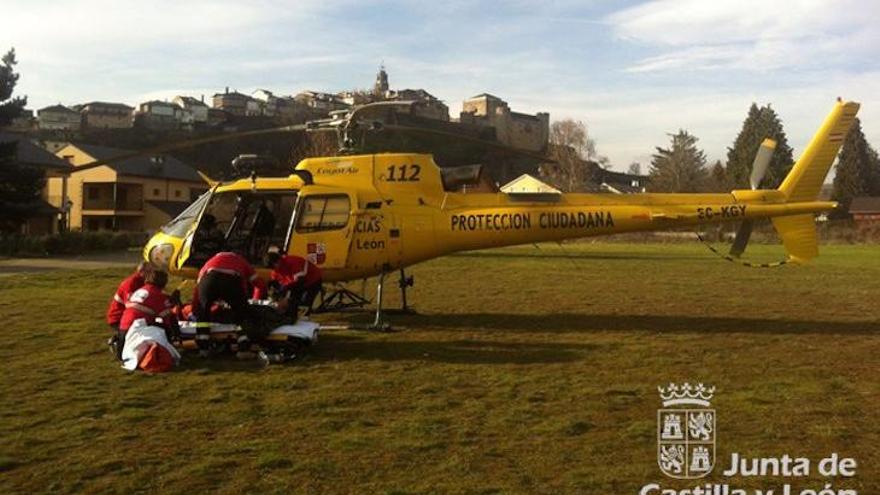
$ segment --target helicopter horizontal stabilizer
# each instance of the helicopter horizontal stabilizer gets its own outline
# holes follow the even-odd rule
[[[818,248],[817,233],[813,214],[802,214],[798,215],[772,218],[772,222],[780,237],[791,261],[798,263],[804,263],[818,255]]]

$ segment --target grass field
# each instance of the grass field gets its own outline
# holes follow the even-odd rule
[[[880,246],[826,246],[812,266],[759,270],[727,264],[695,245],[575,244],[561,248],[552,245],[460,254],[413,267],[417,287],[409,295],[420,315],[394,317],[399,330],[388,334],[329,330],[306,361],[266,369],[256,363],[187,357],[180,371],[163,375],[128,374],[115,367],[103,343],[106,334],[102,319],[105,305],[125,270],[68,271],[0,277],[0,318],[3,328],[0,359],[0,493],[84,493],[145,491],[167,493],[635,493],[648,481],[681,488],[699,484],[664,479],[656,464],[657,386],[674,381],[704,382],[718,387],[713,405],[718,411],[718,464],[708,480],[744,487],[775,488],[787,481],[798,487],[821,489],[823,479],[723,478],[732,451],[751,457],[805,456],[816,461],[834,451],[859,461],[857,477],[833,485],[867,494],[880,493],[880,303]],[[370,317],[363,315],[324,315],[325,322]],[[766,257],[776,247],[753,246]]]

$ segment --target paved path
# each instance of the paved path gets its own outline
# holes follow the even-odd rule
[[[139,249],[130,251],[118,251],[69,256],[46,258],[10,258],[0,257],[0,276],[18,273],[33,273],[64,269],[96,269],[114,267],[133,267],[140,259],[141,253]]]

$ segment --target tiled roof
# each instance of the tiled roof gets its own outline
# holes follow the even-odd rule
[[[59,112],[79,114],[76,111],[64,106],[60,104],[49,106],[38,110],[38,114],[45,112]]]
[[[167,155],[157,155],[162,161],[157,163],[156,156],[140,156],[111,163],[107,165],[115,170],[120,174],[147,177],[152,177],[199,182],[204,182],[195,169],[171,156]],[[134,152],[132,150],[120,149],[87,144],[71,143],[76,147],[97,160],[105,160],[121,155]]]
[[[128,110],[133,110],[133,107],[122,103],[116,103],[108,102],[95,101],[78,105],[83,108],[90,106],[98,106]]]
[[[470,97],[469,100],[481,98],[487,98],[496,100],[500,100],[502,99],[498,97],[488,93],[483,93]]]
[[[880,213],[880,197],[875,197],[863,196],[861,197],[857,197],[852,200],[849,210],[850,214],[857,213]]]
[[[206,103],[194,97],[188,96],[179,96],[180,100],[186,105],[195,106],[200,106],[207,107]]]
[[[16,161],[23,164],[60,170],[67,170],[71,169],[71,165],[55,155],[30,141],[26,136],[18,134],[6,132],[0,132],[0,143],[17,142],[16,153]]]

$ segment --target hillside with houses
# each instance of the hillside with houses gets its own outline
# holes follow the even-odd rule
[[[463,101],[458,116],[452,116],[448,105],[424,89],[392,89],[385,67],[379,69],[371,89],[333,93],[309,90],[287,95],[260,88],[248,94],[226,87],[207,98],[203,95],[175,95],[170,101],[154,100],[133,103],[100,101],[51,105],[34,111],[26,110],[4,130],[3,140],[17,141],[19,161],[44,171],[44,188],[40,199],[23,205],[19,233],[34,235],[72,230],[153,231],[173,218],[208,188],[207,180],[232,178],[231,160],[242,154],[258,154],[269,163],[264,173],[284,175],[301,157],[335,154],[336,145],[333,139],[315,142],[313,136],[289,134],[232,140],[178,151],[172,156],[162,155],[131,158],[81,172],[76,168],[89,162],[163,144],[217,134],[302,123],[377,101],[406,101],[414,103],[381,118],[418,126],[438,129],[538,153],[547,152],[550,129],[549,113],[528,114],[512,110],[507,101],[485,92]],[[539,175],[539,160],[496,153],[473,144],[462,143],[446,138],[388,134],[371,138],[364,152],[399,150],[433,153],[440,166],[484,164],[498,186],[529,173]],[[596,163],[589,162],[600,182],[613,182],[612,190],[636,191],[643,189],[644,177],[607,171]]]

